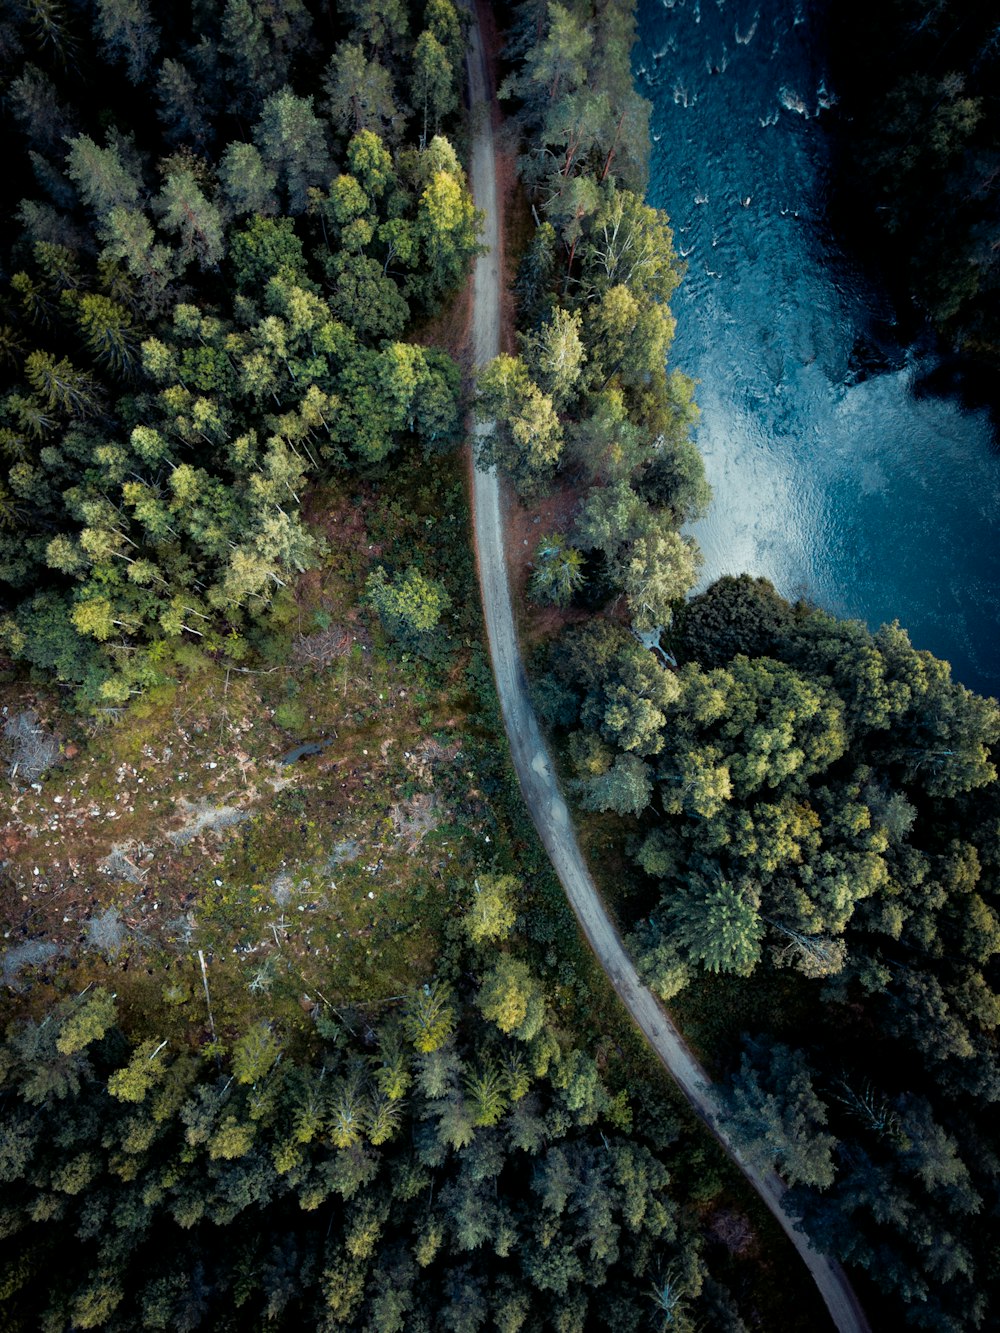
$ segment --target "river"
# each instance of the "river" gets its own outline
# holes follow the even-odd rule
[[[898,618],[915,644],[951,661],[957,679],[983,693],[1000,694],[1000,460],[986,412],[964,410],[956,401],[914,393],[929,365],[927,355],[893,345],[894,314],[888,300],[842,253],[826,219],[835,87],[829,86],[822,41],[822,5],[799,0],[641,0],[634,64],[638,89],[653,102],[650,201],[667,210],[689,271],[673,303],[678,325],[671,363],[697,379],[701,416],[696,435],[715,496],[708,516],[691,527],[705,555],[702,587],[727,571],[767,575],[786,597],[804,596],[838,614],[877,624]]]

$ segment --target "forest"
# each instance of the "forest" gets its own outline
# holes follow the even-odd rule
[[[6,131],[19,146],[8,187],[26,195],[6,216],[0,507],[1,640],[11,658],[52,674],[87,708],[116,707],[168,674],[178,651],[240,656],[260,645],[291,581],[314,563],[316,541],[301,521],[301,497],[309,483],[335,473],[370,468],[412,440],[430,454],[452,448],[460,436],[458,368],[445,352],[402,338],[460,282],[478,245],[476,216],[456,150],[444,132],[455,124],[464,71],[462,22],[449,0],[432,4],[412,36],[406,7],[345,6],[340,30],[320,37],[305,6],[239,3],[154,11],[148,4],[97,3],[81,12],[57,3],[11,4],[4,39]]]
[[[998,316],[998,168],[1000,164],[997,75],[1000,64],[1000,37],[990,8],[963,0],[932,0],[914,5],[889,0],[875,5],[850,5],[829,28],[836,81],[843,94],[838,118],[844,138],[840,214],[862,253],[875,253],[922,316],[934,322],[946,345],[961,351],[968,365],[982,367],[987,401],[995,406],[995,394],[987,387],[1000,357]]]
[[[677,529],[706,506],[709,492],[691,437],[693,386],[669,361],[672,326],[666,301],[682,275],[666,218],[641,203],[644,129],[640,106],[607,119],[599,61],[616,41],[578,11],[551,5],[549,34],[539,42],[536,10],[524,6],[509,51],[522,55],[501,87],[522,134],[521,176],[542,218],[518,275],[521,357],[500,359],[481,380],[487,415],[499,418],[493,453],[529,504],[541,493],[578,496],[569,526],[540,537],[528,593],[539,604],[566,608],[562,629],[533,652],[535,703],[557,737],[583,822],[602,811],[618,912],[642,976],[679,1016],[727,1081],[731,1129],[761,1163],[775,1163],[792,1188],[790,1205],[818,1246],[872,1279],[860,1289],[873,1317],[939,1330],[989,1326],[996,1316],[993,1218],[998,1204],[995,1106],[1000,1090],[995,1030],[1000,1020],[1000,789],[995,761],[1000,709],[953,680],[948,664],[914,648],[898,623],[871,630],[803,604],[787,604],[764,579],[726,577],[685,603],[697,575],[698,551]],[[961,233],[942,248],[973,277],[958,319],[966,332],[989,309],[991,259],[967,266]],[[922,206],[906,222],[942,258],[921,218],[934,194],[916,163],[911,180]],[[906,192],[895,187],[908,159],[886,153],[884,179],[904,219]],[[932,6],[912,49],[948,28],[943,6]],[[947,160],[987,168],[971,146]],[[885,118],[872,113],[858,130],[885,133]],[[966,197],[964,187],[941,182],[943,197]],[[868,81],[883,96],[886,79]]]
[[[371,673],[468,706],[476,834],[450,872],[436,953],[417,982],[374,1004],[335,991],[293,1023],[268,1012],[270,980],[215,1023],[204,958],[152,1000],[115,960],[15,993],[0,1060],[0,1312],[10,1329],[591,1329],[816,1327],[809,1309],[765,1304],[761,1250],[711,1238],[740,1211],[717,1161],[623,1036],[591,1012],[595,984],[513,806],[461,539],[437,526],[465,515],[454,455],[465,434],[466,368],[426,332],[459,295],[480,242],[465,170],[465,15],[448,0],[310,6],[302,0],[198,0],[164,9],[139,0],[6,0],[0,32],[11,207],[1,221],[0,632],[6,683],[56,693],[81,726],[126,731],[135,710],[208,674],[276,670],[313,579],[353,558],[347,585],[372,639]],[[665,215],[645,204],[649,108],[631,86],[632,12],[617,0],[531,0],[496,13],[505,30],[498,93],[515,151],[525,235],[516,270],[517,345],[478,374],[475,411],[494,427],[480,445],[527,509],[570,516],[535,530],[526,613],[546,612],[529,661],[533,692],[636,962],[724,1086],[729,1123],[750,1156],[779,1168],[807,1234],[848,1265],[874,1324],[959,1331],[995,1323],[1000,1001],[1000,713],[892,624],[875,630],[781,598],[765,580],[726,577],[693,599],[699,552],[680,530],[711,498],[692,435],[696,386],[672,361],[670,298],[684,274]],[[363,513],[368,555],[334,549],[314,502],[341,486]],[[233,906],[222,874],[203,883],[204,912],[251,910],[262,853],[249,832]],[[985,260],[974,292],[940,316],[988,344]],[[298,738],[306,713],[291,687],[272,713]],[[294,837],[314,837],[294,796]]]
[[[117,1],[9,0],[1,23],[10,206],[3,217],[0,622],[5,715],[0,747],[21,829],[5,834],[0,886],[10,948],[3,957],[6,1036],[0,1048],[0,1307],[4,1328],[553,1329],[744,1326],[729,1281],[749,1310],[783,1303],[750,1224],[730,1210],[727,1172],[624,1034],[597,1030],[585,1013],[597,982],[512,808],[495,701],[482,656],[455,448],[463,436],[462,367],[426,333],[455,300],[480,241],[463,165],[465,17],[447,0],[409,6],[353,0],[332,12],[290,0],[202,0],[167,8]],[[206,770],[267,771],[282,735],[309,739],[312,717],[328,717],[337,757],[268,800],[241,793],[226,837],[196,832],[216,811],[176,793],[220,781]],[[407,751],[390,810],[373,787],[386,768],[367,756],[388,688],[397,740],[418,724],[422,754],[447,754],[448,709],[468,719],[466,774],[436,779]],[[609,157],[605,204],[658,233],[624,140]],[[643,121],[628,75],[629,16],[608,10],[617,43],[605,119]],[[139,831],[94,862],[79,822],[58,823],[85,792],[96,837]],[[359,817],[377,859],[355,866],[350,837],[329,848],[322,823]],[[607,368],[628,355],[632,314],[607,307]],[[675,278],[651,273],[646,326],[670,327],[658,303]],[[45,904],[77,893],[85,876],[82,930]],[[453,822],[424,838],[419,816],[447,798]],[[158,803],[195,814],[162,839]],[[735,1233],[730,1247],[703,1235],[706,1209]],[[23,840],[45,806],[46,855]],[[276,899],[259,950],[265,878]],[[613,190],[615,157],[635,190]],[[370,901],[394,894],[393,921]],[[137,807],[118,808],[127,778]],[[549,281],[543,244],[537,299]]]
[[[649,1327],[652,1287],[682,1328],[694,1298],[725,1327],[743,1328],[725,1291],[710,1279],[684,1226],[663,1155],[680,1135],[671,1113],[655,1109],[634,1129],[630,1096],[609,1091],[592,1056],[559,1040],[549,1021],[543,988],[525,961],[498,948],[515,921],[511,877],[481,877],[438,976],[374,1024],[360,1013],[325,1014],[316,1026],[319,1055],[291,1061],[266,1021],[251,1027],[232,1047],[225,1075],[192,1051],[160,1037],[130,1042],[116,1025],[115,999],[101,988],[63,1002],[42,1021],[15,1025],[1,1051],[5,1109],[2,1144],[5,1326],[11,1328],[353,1328],[369,1330]],[[475,995],[460,999],[451,983],[473,967],[483,976]]]

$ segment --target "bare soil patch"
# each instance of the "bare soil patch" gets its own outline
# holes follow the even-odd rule
[[[576,510],[585,488],[581,485],[566,486],[537,502],[526,506],[508,491],[504,510],[506,554],[513,601],[519,624],[519,635],[524,649],[555,636],[563,627],[587,619],[589,613],[582,610],[537,605],[527,597],[527,589],[533,568],[534,553],[541,537],[554,532],[568,532],[572,527]]]
[[[448,352],[467,372],[471,370],[471,335],[473,306],[472,275],[437,314],[412,331],[410,336],[421,345],[441,348]]]

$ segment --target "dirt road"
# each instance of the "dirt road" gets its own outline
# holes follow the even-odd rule
[[[708,1078],[651,992],[642,984],[590,877],[530,702],[513,619],[504,546],[500,489],[494,472],[475,467],[473,485],[474,527],[484,609],[494,673],[511,751],[528,810],[589,943],[624,1004],[675,1081],[778,1220],[813,1275],[839,1333],[870,1333],[867,1321],[841,1267],[815,1251],[785,1213],[781,1202],[785,1187],[773,1172],[765,1175],[747,1163],[720,1125],[718,1107]],[[498,354],[500,344],[501,254],[492,116],[492,90],[478,23],[474,15],[470,38],[468,69],[474,132],[470,179],[476,203],[485,213],[484,241],[489,252],[477,260],[474,277],[473,338],[476,364],[483,364]]]

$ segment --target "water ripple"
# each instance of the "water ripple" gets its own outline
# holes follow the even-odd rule
[[[866,286],[840,252],[824,218],[829,152],[822,112],[837,100],[816,42],[821,9],[791,0],[734,0],[713,4],[642,0],[637,63],[655,74],[650,198],[667,209],[689,270],[674,305],[678,323],[673,362],[700,381],[698,440],[716,496],[709,515],[694,528],[705,555],[704,580],[744,569],[770,577],[787,596],[806,595],[835,611],[877,623],[899,616],[917,644],[952,660],[960,680],[990,693],[1000,690],[1000,459],[992,451],[987,418],[913,390],[926,366],[890,342],[894,316],[883,294]]]

